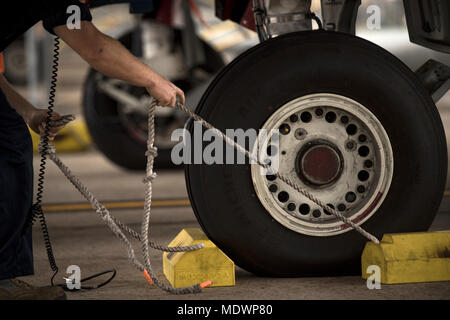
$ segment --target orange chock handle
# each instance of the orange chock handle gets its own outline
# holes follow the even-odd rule
[[[153,281],[146,270],[145,270],[142,272],[144,276],[151,286],[152,285],[155,283]]]

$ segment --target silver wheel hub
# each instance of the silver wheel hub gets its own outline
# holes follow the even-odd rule
[[[289,102],[272,114],[261,128],[269,130],[280,129],[278,149],[279,163],[279,172],[283,175],[291,178],[294,182],[337,210],[357,224],[361,224],[374,215],[384,200],[390,186],[394,169],[392,149],[388,136],[380,122],[366,107],[351,99],[339,95],[322,93],[304,96]],[[260,167],[252,164],[251,175],[257,196],[268,212],[274,219],[286,227],[296,232],[314,236],[329,236],[346,232],[351,229],[341,221],[278,179],[274,176],[261,174]],[[259,143],[270,145],[270,136],[267,141]]]

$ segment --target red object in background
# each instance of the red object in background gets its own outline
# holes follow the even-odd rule
[[[247,28],[255,31],[256,29],[254,17],[253,12],[253,1],[249,0],[215,0],[215,9],[216,15],[219,19],[224,20],[231,20],[238,23]]]
[[[159,6],[157,10],[156,16],[156,20],[164,24],[171,25],[173,24],[173,12],[174,0],[163,0]],[[189,4],[191,11],[196,15],[199,20],[205,27],[209,27],[204,18],[200,10],[194,0],[187,0]],[[178,9],[180,8],[175,8]]]
[[[172,25],[172,12],[173,0],[163,0],[160,4],[157,10],[156,16],[156,20],[164,24],[171,25]]]
[[[0,74],[4,72],[4,62],[3,55],[4,54],[0,53]]]
[[[253,10],[253,4],[250,0],[249,2],[242,18],[240,21],[240,24],[245,27],[251,30],[256,31],[256,25]]]

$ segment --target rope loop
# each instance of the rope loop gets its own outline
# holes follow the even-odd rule
[[[154,182],[152,181],[156,178],[157,174],[154,172],[149,175],[144,177],[143,179],[143,183]]]

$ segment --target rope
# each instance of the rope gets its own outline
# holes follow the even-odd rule
[[[173,247],[163,246],[149,240],[149,228],[151,212],[152,187],[152,183],[156,176],[153,170],[153,165],[154,159],[157,155],[157,149],[153,146],[155,136],[154,113],[157,104],[155,100],[151,105],[149,109],[149,127],[147,161],[147,174],[143,181],[146,185],[144,214],[142,226],[141,235],[121,222],[110,213],[108,209],[101,204],[89,190],[70,170],[61,160],[56,154],[56,150],[54,146],[48,143],[46,149],[41,141],[39,145],[39,151],[43,156],[47,156],[53,161],[66,177],[91,205],[94,210],[106,223],[111,230],[124,244],[127,250],[128,257],[130,261],[137,269],[141,271],[151,284],[155,284],[163,290],[175,294],[181,294],[198,293],[203,288],[210,284],[210,281],[183,288],[175,288],[164,283],[154,274],[151,264],[149,254],[149,248],[167,252],[186,252],[200,249],[204,247],[203,243],[190,246],[179,246]],[[124,233],[130,234],[133,238],[138,239],[141,243],[144,259],[144,264],[137,259],[135,252],[131,243]],[[54,122],[50,124],[59,126],[63,121],[70,122],[75,117],[71,116],[64,116],[58,123]]]
[[[163,246],[149,240],[149,230],[151,213],[152,187],[156,174],[153,170],[154,159],[157,155],[157,149],[154,145],[155,135],[155,128],[154,119],[157,102],[154,98],[148,109],[148,133],[146,157],[147,157],[146,175],[143,180],[145,187],[145,202],[142,225],[140,234],[124,224],[112,215],[106,207],[101,203],[94,196],[58,157],[54,146],[48,143],[44,147],[44,140],[39,143],[39,152],[44,156],[48,156],[58,167],[66,177],[92,206],[95,211],[106,223],[111,230],[124,244],[127,250],[128,258],[135,267],[140,270],[151,284],[155,284],[163,290],[175,294],[199,293],[203,288],[211,284],[210,281],[183,288],[175,288],[164,283],[154,274],[151,264],[149,253],[149,248],[167,252],[184,252],[198,250],[204,247],[203,243],[190,246],[177,246],[173,247]],[[374,243],[378,244],[379,240],[334,209],[325,204],[309,192],[278,172],[273,172],[278,178],[333,215]],[[200,122],[205,128],[209,129],[231,146],[235,148],[264,169],[270,169],[270,165],[262,162],[250,152],[182,104],[177,102],[176,106],[193,119]],[[143,264],[138,260],[132,245],[124,233],[125,232],[141,242],[144,260]],[[50,124],[60,126],[64,120],[66,124],[75,118],[70,115]]]

